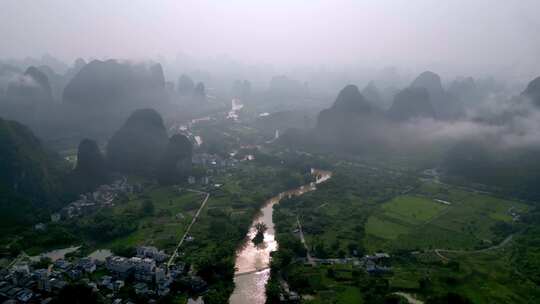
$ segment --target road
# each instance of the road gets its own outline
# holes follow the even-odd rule
[[[411,304],[423,304],[424,302],[415,298],[414,296],[408,293],[402,292],[395,292],[394,294],[401,296],[407,299],[408,303]]]
[[[191,222],[188,226],[182,237],[176,247],[168,262],[167,263],[167,269],[169,268],[178,254],[178,252],[183,243],[188,235],[192,227],[197,220],[201,212],[205,206],[210,196],[210,194],[209,193],[196,190],[192,189],[184,189],[191,192],[193,192],[203,194],[205,194],[205,197],[201,203],[200,207],[199,208],[193,218]]]
[[[513,239],[514,235],[515,234],[512,234],[508,236],[500,243],[487,248],[475,250],[463,250],[441,249],[434,249],[435,254],[437,254],[441,259],[445,260],[449,260],[449,258],[448,258],[441,253],[478,253],[485,252],[501,248],[505,246]]]
[[[306,250],[306,256],[307,260],[311,265],[315,265],[315,261],[314,260],[310,254],[309,247],[308,249],[307,243],[304,236],[302,227],[298,216],[297,217],[297,223],[299,231],[300,239]]]

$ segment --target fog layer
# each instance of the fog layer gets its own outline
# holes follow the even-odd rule
[[[90,58],[143,58],[163,56],[173,58],[182,53],[201,58],[224,54],[234,59],[253,64],[271,64],[279,66],[302,65],[342,65],[359,64],[372,66],[389,65],[403,65],[419,71],[429,69],[444,73],[447,69],[464,74],[484,72],[522,72],[530,79],[539,65],[540,41],[537,37],[540,27],[537,13],[540,9],[540,2],[534,0],[492,1],[483,0],[433,1],[424,0],[406,1],[347,1],[343,0],[323,1],[241,1],[151,1],[129,0],[100,2],[85,0],[78,1],[62,0],[43,1],[7,0],[2,2],[0,13],[0,38],[3,42],[0,51],[0,57],[40,56],[46,52],[70,62],[79,57]]]

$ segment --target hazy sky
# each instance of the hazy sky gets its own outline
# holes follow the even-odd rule
[[[398,64],[418,65],[437,63],[453,65],[519,65],[540,68],[540,0],[401,0],[389,1],[293,0],[250,1],[235,0],[153,1],[131,0],[115,1],[79,0],[0,0],[0,57],[39,56],[46,52],[70,61],[77,57],[97,57],[146,58],[161,55],[174,58],[178,51],[200,57],[226,54],[235,59],[253,63],[318,65],[323,64]]]

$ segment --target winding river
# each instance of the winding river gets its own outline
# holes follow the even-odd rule
[[[332,177],[332,172],[312,169],[312,174],[316,177],[316,181],[298,188],[289,190],[281,193],[267,200],[260,213],[253,221],[250,229],[246,236],[243,246],[238,250],[235,263],[235,288],[229,300],[229,304],[264,304],[266,300],[265,287],[270,275],[270,252],[277,250],[278,245],[275,237],[274,224],[272,220],[273,206],[278,203],[282,198],[292,196],[298,196],[308,192],[316,190],[316,185],[325,181]],[[255,246],[251,240],[255,237],[256,233],[255,224],[262,222],[267,226],[263,243]]]

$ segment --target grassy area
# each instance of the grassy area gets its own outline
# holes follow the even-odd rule
[[[173,187],[154,186],[140,195],[132,197],[126,202],[120,203],[113,207],[112,212],[117,215],[126,214],[133,210],[141,210],[144,200],[150,200],[155,208],[152,214],[145,216],[139,221],[137,229],[128,235],[118,238],[100,246],[105,248],[124,247],[131,247],[139,245],[153,245],[166,250],[170,251],[174,248],[180,237],[184,233],[194,214],[198,208],[204,196],[200,194],[191,192],[184,191],[180,192]]]
[[[390,250],[394,249],[417,250],[433,248],[466,249],[474,249],[487,247],[497,244],[506,236],[496,233],[495,226],[502,223],[512,226],[511,208],[519,213],[525,213],[529,207],[523,203],[494,197],[487,194],[478,194],[433,184],[425,184],[420,187],[416,196],[411,195],[399,196],[382,205],[374,211],[368,219],[366,227],[367,238],[365,244],[367,248]],[[447,201],[450,205],[443,204],[434,200],[437,199]]]
[[[299,290],[304,299],[303,303],[311,303],[315,304],[324,303],[351,304],[364,303],[362,294],[360,290],[356,285],[356,279],[357,273],[352,274],[355,270],[352,266],[348,265],[318,266],[315,267],[303,265],[291,265],[291,269],[288,273],[291,286],[294,290]]]
[[[366,226],[366,233],[377,238],[392,240],[397,238],[401,235],[408,234],[415,226],[424,224],[438,216],[447,210],[448,206],[423,197],[406,195],[399,196],[384,204],[380,208],[375,214],[369,217]]]
[[[77,160],[78,154],[77,156],[78,150],[77,148],[70,148],[72,149],[68,149],[60,151],[59,153],[65,160],[69,162],[72,167],[75,167]]]
[[[390,217],[405,221],[414,225],[425,223],[441,213],[448,208],[448,206],[438,202],[436,202],[431,199],[415,196],[403,195],[405,196],[399,196],[386,203],[381,206],[385,214]]]
[[[233,289],[234,261],[237,248],[242,243],[254,216],[260,207],[271,197],[278,193],[288,189],[284,179],[285,173],[297,174],[281,167],[264,166],[259,164],[245,163],[226,173],[215,176],[212,183],[222,184],[219,188],[208,189],[211,195],[196,224],[192,227],[191,234],[194,238],[193,242],[188,242],[181,248],[180,259],[191,264],[194,268],[210,285],[210,290],[205,297],[205,302],[218,303],[226,303]]]
[[[321,265],[314,267],[293,263],[279,268],[281,275],[291,284],[291,289],[311,296],[304,303],[381,303],[392,292],[401,291],[417,295],[423,300],[453,292],[468,298],[474,303],[538,303],[540,290],[532,277],[525,270],[532,267],[536,252],[530,251],[530,242],[521,246],[517,255],[514,249],[517,240],[502,248],[479,252],[473,250],[491,247],[498,244],[510,234],[523,231],[525,221],[536,222],[527,218],[532,207],[522,202],[498,197],[485,193],[477,193],[463,190],[456,187],[428,182],[416,184],[406,177],[391,172],[377,171],[352,166],[347,169],[337,167],[334,178],[317,190],[302,197],[284,201],[275,207],[274,217],[278,234],[294,237],[295,219],[299,215],[312,254],[318,257],[335,257],[351,255],[352,249],[358,249],[361,254],[387,250],[392,256],[392,272],[379,277],[359,275],[353,267],[349,273],[338,268],[354,266]],[[444,248],[462,250],[461,254],[442,252],[446,258],[442,258],[429,249]],[[279,257],[292,248],[285,248],[280,244]],[[523,220],[515,221],[511,212],[517,212]],[[524,243],[519,233],[515,238]]]
[[[365,237],[366,224],[372,227],[378,226],[381,233],[394,234],[403,230],[403,225],[387,225],[378,219],[372,218],[368,223],[368,217],[380,205],[379,201],[385,201],[389,198],[397,195],[414,184],[414,180],[407,176],[391,175],[367,168],[357,168],[346,165],[335,168],[333,177],[325,183],[318,186],[318,190],[296,198],[283,200],[275,209],[278,216],[275,220],[281,233],[293,231],[296,227],[296,215],[300,218],[307,242],[312,249],[312,253],[318,257],[335,257],[350,256],[354,254],[362,255],[364,253],[363,246],[363,241]]]
[[[383,220],[376,216],[371,216],[368,220],[366,224],[366,230],[368,234],[381,238],[386,239],[396,239],[399,235],[408,233],[411,228],[407,226],[402,224],[396,223],[390,220]]]
[[[426,253],[420,254],[411,259],[397,259],[394,268],[394,275],[389,279],[391,288],[395,290],[412,290],[425,296],[453,292],[464,295],[474,303],[536,303],[540,298],[540,289],[527,277],[522,275],[512,266],[510,248],[486,252],[474,253],[444,253],[450,261],[443,263],[440,258],[433,253]]]

